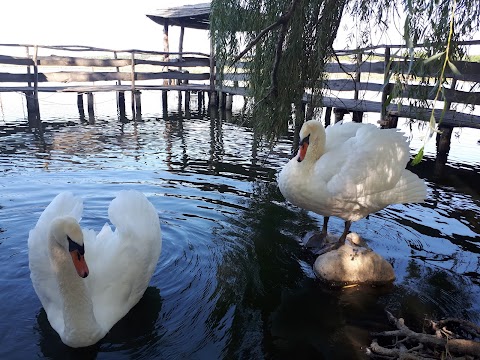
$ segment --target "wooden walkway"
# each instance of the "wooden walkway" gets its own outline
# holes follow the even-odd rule
[[[0,92],[22,92],[26,95],[29,120],[35,126],[35,112],[39,109],[37,92],[74,92],[79,94],[114,91],[120,93],[130,92],[132,100],[132,117],[140,107],[140,91],[178,91],[207,93],[216,98],[216,94],[248,96],[248,74],[242,65],[224,74],[222,83],[218,79],[217,69],[212,64],[212,54],[194,53],[174,53],[132,50],[115,50],[76,46],[41,46],[0,44],[0,50],[24,55],[0,55]],[[402,57],[390,55],[394,46],[388,46],[378,53],[371,48],[339,52],[339,57],[327,65],[329,77],[322,98],[317,98],[305,93],[304,101],[307,106],[307,118],[311,107],[325,107],[327,116],[333,112],[337,121],[350,112],[355,121],[361,121],[363,113],[379,113],[381,122],[402,117],[430,121],[436,88],[430,84],[436,75],[433,68],[422,64],[422,60],[416,59],[413,65]],[[437,122],[441,117],[443,126],[480,128],[480,116],[469,110],[480,104],[480,63],[462,62],[455,63],[461,74],[446,73],[446,83],[433,113]],[[410,73],[409,78],[401,84],[400,92],[397,87],[399,83],[392,80],[396,75]],[[221,100],[218,105],[228,106]],[[93,101],[93,97],[89,96],[89,101]]]

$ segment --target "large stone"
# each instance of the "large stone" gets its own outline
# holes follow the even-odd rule
[[[360,284],[368,284],[381,285],[389,283],[395,280],[395,276],[393,268],[390,263],[378,254],[358,241],[359,238],[357,234],[350,234],[345,244],[334,250],[324,253],[317,258],[314,264],[314,273],[321,279],[333,285]]]

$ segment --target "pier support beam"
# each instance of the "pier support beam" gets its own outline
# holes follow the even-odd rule
[[[380,125],[381,128],[384,129],[396,128],[398,124],[398,116],[390,114],[387,114],[385,118],[381,121],[379,121]]]
[[[93,124],[95,122],[94,111],[94,97],[92,92],[88,92],[87,95],[87,105],[88,109],[89,123]]]
[[[166,90],[162,90],[162,112],[165,117],[168,111],[168,92]]]
[[[125,92],[121,91],[119,92],[117,92],[117,113],[121,122],[125,122],[126,120],[126,113],[125,96]]]
[[[38,98],[35,97],[33,91],[25,91],[25,95],[27,107],[28,121],[29,127],[39,129],[41,129],[41,123],[39,111]]]
[[[363,112],[361,111],[353,111],[352,114],[352,121],[354,122],[361,123],[363,120]]]
[[[451,143],[451,138],[453,130],[452,126],[440,124],[438,128],[439,132],[436,137],[437,154],[435,164],[435,170],[434,172],[436,176],[440,176],[442,173],[447,161]]]
[[[324,120],[325,124],[325,127],[329,126],[331,123],[331,117],[332,109],[331,107],[327,107],[325,110],[325,116]]]
[[[83,98],[83,93],[78,93],[77,96],[77,106],[79,113],[80,120],[82,123],[85,119],[84,103]]]
[[[341,108],[336,108],[333,110],[335,117],[335,123],[339,122],[339,121],[343,120],[345,114],[348,114],[349,112],[348,110]]]
[[[135,102],[135,119],[141,119],[142,114],[141,109],[141,93],[139,90],[135,90],[134,94]]]

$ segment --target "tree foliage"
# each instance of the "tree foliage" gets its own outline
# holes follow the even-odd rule
[[[352,16],[366,24],[373,20],[378,29],[387,30],[393,18],[404,15],[404,41],[413,54],[413,46],[421,42],[430,45],[433,54],[448,54],[450,60],[462,58],[464,52],[457,42],[469,39],[479,30],[480,14],[480,0],[404,0],[400,1],[382,0],[212,0],[211,33],[215,41],[218,68],[231,67],[243,61],[250,76],[251,103],[249,108],[255,120],[252,124],[259,133],[269,140],[274,140],[286,130],[294,109],[299,109],[305,89],[314,94],[321,94],[323,84],[325,65],[333,56],[332,44],[336,37],[342,16]],[[452,10],[454,22],[453,33],[450,26]],[[358,46],[370,45],[365,43]]]

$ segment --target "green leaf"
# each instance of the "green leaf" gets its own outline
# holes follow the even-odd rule
[[[424,146],[422,146],[422,147],[412,161],[411,164],[412,165],[414,166],[419,164],[423,158],[424,152]]]
[[[450,61],[448,61],[448,64],[453,73],[457,76],[461,76],[461,74],[457,67],[456,68],[455,64]]]
[[[441,52],[436,54],[426,59],[425,59],[423,63],[426,64],[430,62],[439,58],[445,54],[445,51],[443,51]]]

